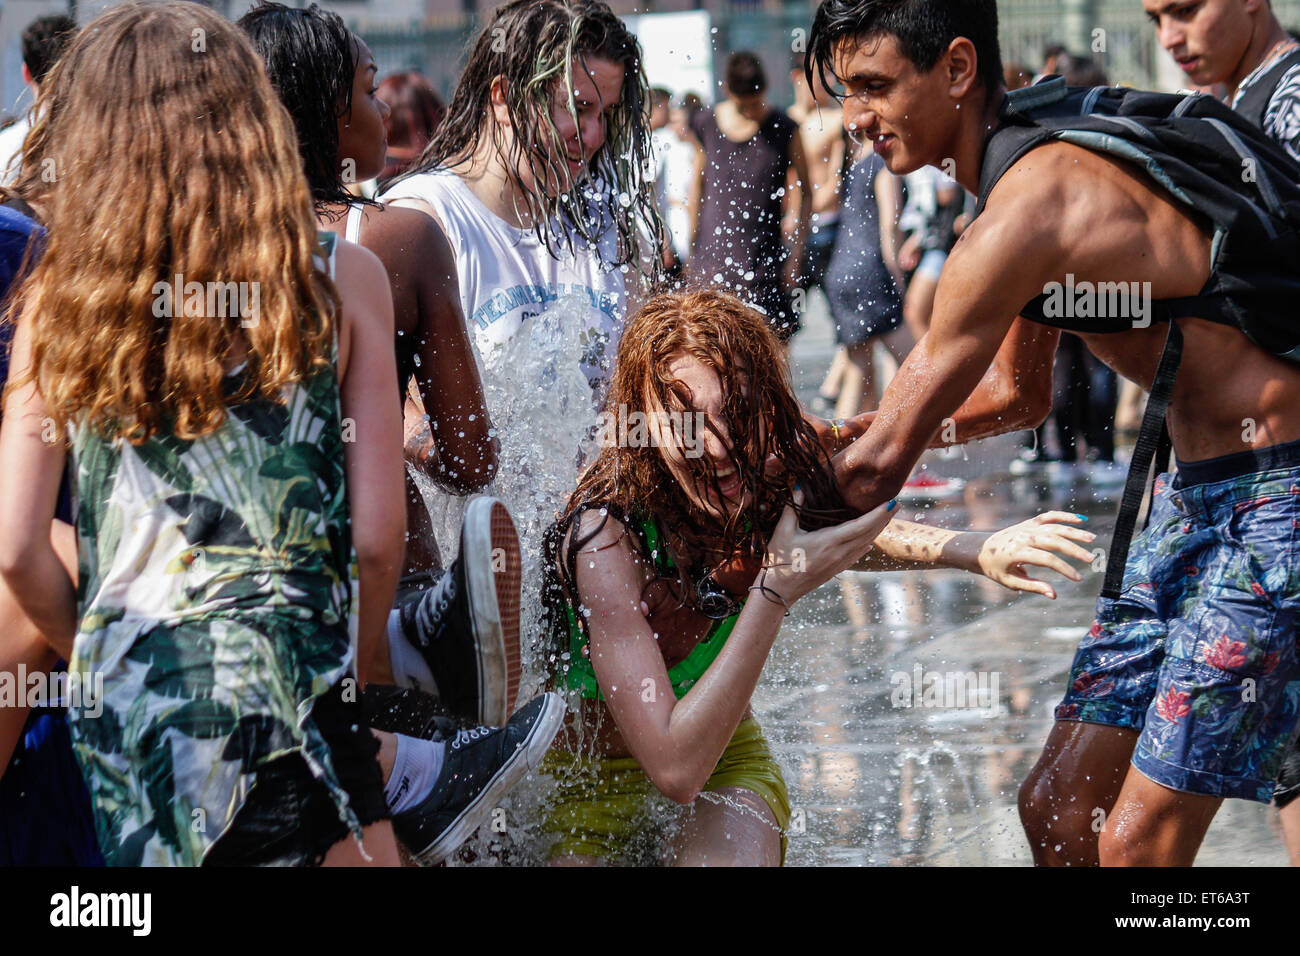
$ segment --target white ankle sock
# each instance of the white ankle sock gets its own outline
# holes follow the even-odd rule
[[[393,768],[385,788],[386,801],[390,812],[396,814],[417,806],[429,795],[441,772],[446,748],[445,742],[427,740],[396,734],[396,752]]]
[[[396,685],[405,688],[415,688],[437,696],[438,692],[436,683],[427,663],[417,649],[410,643],[402,632],[399,610],[395,609],[390,612],[387,624],[387,636],[390,653],[390,662]]]

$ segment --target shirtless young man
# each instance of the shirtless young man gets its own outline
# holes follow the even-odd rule
[[[786,114],[798,124],[808,173],[808,188],[811,198],[810,234],[807,241],[801,278],[807,288],[820,285],[834,247],[840,210],[841,173],[845,163],[845,142],[841,109],[833,94],[820,85],[809,86],[803,76],[803,54],[795,54],[791,76],[795,91],[796,101]],[[795,224],[791,220],[788,231],[792,231]]]
[[[1132,543],[1121,598],[1099,600],[1097,623],[1078,649],[1068,692],[1040,760],[1021,790],[1021,813],[1037,863],[1190,864],[1224,796],[1267,801],[1297,717],[1295,615],[1300,606],[1300,569],[1292,542],[1300,479],[1300,369],[1257,348],[1237,329],[1184,314],[1176,322],[1186,344],[1167,419],[1181,475],[1158,484],[1150,529]],[[965,231],[942,275],[932,325],[888,388],[871,427],[835,463],[842,490],[853,509],[865,511],[897,494],[914,462],[951,415],[960,441],[1027,427],[1046,417],[1057,330],[1029,325],[1018,313],[1069,272],[1082,281],[1149,282],[1151,300],[1196,296],[1210,275],[1210,238],[1167,192],[1130,166],[1056,141],[1029,151],[991,189],[983,214]],[[845,126],[868,139],[896,175],[951,158],[962,186],[979,190],[985,145],[1004,100],[994,1],[979,0],[827,0],[818,11],[809,56],[846,86]],[[1089,348],[1116,371],[1143,385],[1152,383],[1169,325],[1157,323],[1107,335],[1083,334]],[[1252,441],[1242,442],[1245,419],[1254,422]],[[1106,820],[1099,834],[1091,830],[1098,809]]]
[[[1184,70],[1190,82],[1203,87],[1223,83],[1229,106],[1257,125],[1294,158],[1300,161],[1300,44],[1282,27],[1267,0],[1143,0],[1144,9],[1154,26],[1158,40]],[[1292,864],[1300,865],[1300,770],[1300,741],[1296,741],[1286,758],[1274,792]]]
[[[1142,0],[1143,8],[1156,29],[1157,39],[1186,73],[1189,83],[1201,87],[1224,84],[1228,104],[1259,126],[1294,158],[1300,161],[1300,44],[1284,28],[1266,0]]]

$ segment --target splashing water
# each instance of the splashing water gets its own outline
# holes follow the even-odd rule
[[[496,480],[483,491],[501,500],[509,510],[519,534],[523,565],[520,627],[524,672],[519,704],[545,689],[550,668],[537,652],[534,637],[540,630],[542,538],[575,487],[579,468],[593,449],[597,416],[596,397],[582,367],[594,351],[586,317],[591,307],[587,298],[566,295],[536,317],[527,319],[511,340],[479,358],[487,406],[501,446]],[[485,827],[461,858],[482,861],[536,857],[532,847],[539,839],[539,805],[549,787],[545,779],[533,779],[516,789],[503,804],[509,825],[503,831]],[[414,470],[413,477],[428,506],[432,525],[447,562],[457,549],[460,528],[469,499],[448,495]],[[606,350],[606,360],[612,360],[613,348]]]
[[[540,560],[543,536],[576,485],[578,471],[594,439],[597,411],[592,388],[582,369],[583,358],[592,351],[585,319],[591,304],[580,296],[566,296],[526,322],[508,343],[481,357],[481,370],[487,406],[500,443],[499,469],[494,482],[483,491],[501,500],[509,510],[518,530],[523,558],[523,597],[520,627],[525,646],[525,688],[539,686],[541,674],[535,672],[538,661],[529,659],[529,638],[536,630],[540,617]],[[454,552],[468,499],[447,495],[422,476],[413,472],[417,486],[425,496],[436,537],[448,555]]]

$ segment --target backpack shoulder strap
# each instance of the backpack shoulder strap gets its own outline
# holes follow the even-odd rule
[[[1105,598],[1118,599],[1122,591],[1123,577],[1138,513],[1148,485],[1148,476],[1152,461],[1156,461],[1158,471],[1167,467],[1170,446],[1166,426],[1166,415],[1182,353],[1182,335],[1176,321],[1169,320],[1166,342],[1153,383],[1128,472],[1109,552],[1101,595]]]
[[[1000,109],[998,125],[989,136],[986,142],[982,160],[976,215],[983,211],[989,193],[1006,172],[1027,152],[1051,138],[1052,132],[1028,118],[1029,111],[1060,102],[1069,91],[1061,77],[1050,77],[1033,86],[1008,93]]]

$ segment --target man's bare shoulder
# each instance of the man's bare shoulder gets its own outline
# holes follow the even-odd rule
[[[1031,150],[1010,167],[989,193],[984,212],[995,217],[1028,218],[1038,228],[1073,236],[1084,235],[1102,224],[1131,223],[1148,223],[1153,212],[1175,208],[1175,201],[1144,172],[1130,163],[1068,143],[1052,142]]]
[[[1031,270],[1055,257],[1056,263],[1049,263],[1059,274],[1067,264],[1073,272],[1097,279],[1115,277],[1150,279],[1162,287],[1181,273],[1202,273],[1209,239],[1190,211],[1134,164],[1066,143],[1051,143],[1031,150],[1011,167],[990,192],[983,212],[975,222],[982,228],[968,231],[972,240],[992,238],[1020,251]]]

